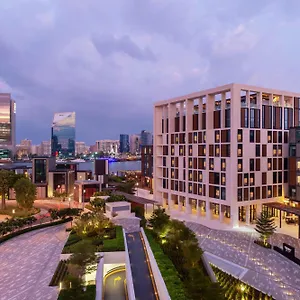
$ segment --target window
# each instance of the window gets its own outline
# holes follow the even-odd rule
[[[230,123],[230,109],[226,109],[225,112],[225,127],[228,128],[231,126]]]
[[[254,171],[255,170],[254,167],[255,169],[254,165],[255,167],[254,163],[254,159],[250,159],[249,162],[249,167],[250,171]]]
[[[219,145],[215,145],[215,156],[218,157],[220,156],[220,146]]]
[[[289,156],[295,157],[296,155],[296,146],[294,145],[290,145],[289,150]]]
[[[202,171],[200,171],[198,176],[199,182],[202,182],[203,178],[203,176]]]
[[[220,132],[221,131],[217,130],[215,132],[215,143],[219,143],[220,141]]]
[[[247,186],[248,184],[248,176],[249,178],[248,174],[244,174],[244,186]]]
[[[272,132],[270,131],[268,131],[268,143],[272,143]]]
[[[175,147],[173,146],[171,146],[171,155],[174,155],[175,153]]]
[[[254,143],[254,139],[255,133],[254,135],[254,130],[250,130],[250,143]]]
[[[300,185],[300,175],[297,175],[297,185]]]
[[[276,184],[277,182],[277,172],[273,172],[273,184]]]
[[[242,129],[238,129],[238,133],[237,140],[239,142],[243,142],[243,130]]]
[[[255,146],[257,147],[255,148],[256,150],[256,157],[260,157],[260,145],[259,144]]]
[[[221,198],[222,200],[226,200],[226,190],[223,186],[221,189]]]
[[[277,156],[277,146],[275,145],[273,145],[273,156]]]
[[[193,135],[193,142],[196,143],[198,142],[198,139],[197,132],[194,132]]]
[[[282,141],[282,133],[280,130],[278,133],[278,143],[280,143],[281,145]]]
[[[268,198],[271,198],[272,196],[272,186],[268,186],[268,189],[267,194]]]
[[[163,157],[163,166],[166,166],[166,157]],[[173,160],[172,161],[174,165],[174,158],[172,158]]]
[[[192,168],[193,166],[193,159],[191,158],[189,158],[189,168]]]
[[[242,159],[238,159],[238,172],[242,172],[243,170],[243,160]]]
[[[193,154],[193,146],[191,145],[189,145],[189,155],[192,156]]]
[[[277,154],[279,156],[283,155],[282,154],[282,145],[278,145]]]
[[[221,173],[221,185],[226,185],[226,174],[225,173]]]
[[[267,165],[268,170],[272,170],[272,159],[270,158],[268,158]]]
[[[254,200],[254,189],[252,186],[250,189],[250,200]]]
[[[237,192],[237,201],[240,201],[238,202],[242,201],[242,189],[238,189]]]
[[[255,109],[250,109],[250,128],[255,128]]]
[[[209,168],[210,170],[214,170],[214,160],[215,159],[211,158],[209,160]]]
[[[297,161],[297,170],[300,170],[300,161]]]
[[[221,159],[221,171],[226,171],[226,159]]]
[[[237,155],[238,157],[242,157],[243,155],[243,145],[242,144],[238,144]]]

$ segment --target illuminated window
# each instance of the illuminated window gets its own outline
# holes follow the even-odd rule
[[[222,171],[226,171],[226,160],[225,159],[221,159],[221,167]]]
[[[206,142],[206,133],[204,133],[203,136],[203,141]]]
[[[254,178],[252,177],[250,177],[250,184],[252,185],[254,182]]]
[[[197,133],[194,133],[194,141],[196,144],[198,140],[197,137]]]
[[[219,189],[216,189],[216,198],[219,198],[220,194],[220,193]]]
[[[189,192],[192,193],[192,185],[190,183],[189,188]]]
[[[193,164],[192,159],[189,159],[189,167],[192,168],[193,166]]]
[[[175,153],[175,149],[172,145],[171,152],[171,154],[174,155]]]
[[[175,162],[174,159],[172,159],[171,164],[172,168],[173,167],[175,166]]]
[[[300,161],[298,161],[297,164],[297,169],[300,169]]]
[[[226,184],[226,179],[225,174],[222,174],[221,181],[223,186],[224,185]]]
[[[220,152],[220,150],[219,146],[216,146],[216,156],[219,156]]]
[[[276,155],[277,153],[277,149],[275,147],[273,150],[273,155]]]
[[[254,199],[254,195],[253,191],[250,191],[250,200],[253,200]]]
[[[175,138],[175,143],[178,144],[179,140],[178,135],[176,135]]]
[[[180,148],[180,155],[184,154],[183,153],[183,148]]]
[[[206,147],[204,145],[203,152],[205,156],[206,154]]]
[[[278,148],[278,154],[280,157],[282,153],[282,149],[280,148]]]
[[[268,143],[271,143],[272,141],[272,132],[268,131]]]
[[[199,186],[199,194],[202,194],[202,186]]]
[[[247,185],[248,183],[248,178],[246,176],[244,179],[244,184]]]
[[[268,188],[268,196],[271,196],[271,189]]]
[[[300,185],[300,176],[298,174],[297,179],[297,184]]]
[[[203,177],[202,172],[200,172],[199,175],[199,181],[202,181]]]

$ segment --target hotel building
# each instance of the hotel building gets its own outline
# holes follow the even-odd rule
[[[281,203],[285,207],[292,207],[300,210],[299,202],[300,198],[289,198],[289,190],[297,192],[296,186],[296,153],[293,163],[295,167],[295,172],[289,176],[289,129],[300,125],[300,94],[239,84],[227,85],[155,103],[154,108],[154,197],[172,212],[180,212],[204,221],[217,220],[222,228],[222,222],[234,227],[239,225],[252,223],[263,208],[269,207],[275,216],[278,211],[278,206],[272,204]],[[289,177],[294,177],[293,189],[289,187]],[[290,213],[287,209],[283,209],[285,216]]]

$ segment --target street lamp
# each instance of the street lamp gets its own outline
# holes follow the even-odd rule
[[[137,189],[137,197],[138,195],[138,189],[139,183],[138,182],[136,183]]]

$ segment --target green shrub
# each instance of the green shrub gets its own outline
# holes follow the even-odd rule
[[[164,280],[170,296],[172,300],[177,300],[188,299],[188,298],[181,280],[180,281],[180,276],[173,264],[166,254],[164,254],[159,244],[155,240],[152,235],[151,231],[145,228],[145,232],[151,248],[156,261],[161,273]]]

